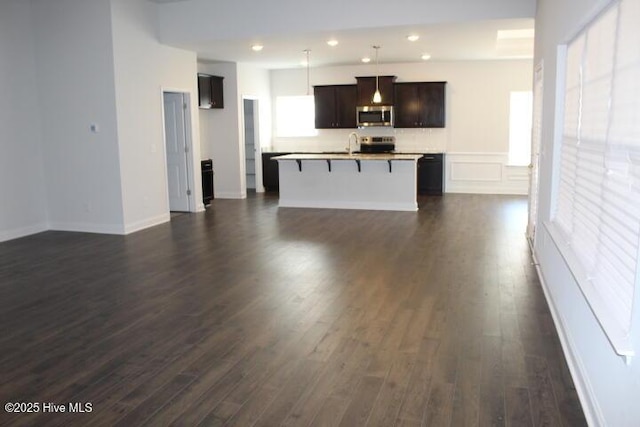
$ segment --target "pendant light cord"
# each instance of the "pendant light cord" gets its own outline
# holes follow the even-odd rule
[[[376,51],[376,92],[380,91],[379,90],[379,69],[378,54],[378,50],[380,46],[374,46],[374,48]]]
[[[306,70],[307,84],[307,88],[306,92],[308,97],[310,94],[310,65],[309,61],[310,49],[305,49],[304,51],[306,54]]]

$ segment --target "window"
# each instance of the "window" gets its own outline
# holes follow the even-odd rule
[[[509,143],[509,164],[519,166],[529,165],[531,160],[531,141],[532,119],[532,108],[533,100],[531,91],[514,91],[510,95]]]
[[[280,96],[276,98],[276,135],[279,137],[291,137],[316,136],[318,133],[315,127],[315,117],[314,96]]]
[[[572,41],[567,48],[564,100],[564,117],[557,193],[554,197],[555,206],[552,221],[560,236],[559,247],[592,309],[616,351],[622,355],[633,355],[630,337],[633,306],[639,276],[640,214],[640,78],[640,28],[637,24],[640,13],[640,2],[622,0],[606,10]]]

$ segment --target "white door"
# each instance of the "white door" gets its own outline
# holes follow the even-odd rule
[[[543,87],[543,65],[542,62],[535,67],[533,98],[532,138],[531,147],[531,162],[529,166],[530,174],[529,207],[529,214],[527,230],[527,236],[532,243],[534,242],[538,207],[539,166],[540,149],[541,145],[542,113]]]
[[[169,205],[170,211],[190,211],[189,198],[190,193],[188,175],[188,165],[187,158],[188,150],[186,134],[185,105],[184,95],[180,93],[165,92],[163,95],[164,99],[165,138],[167,162],[167,173],[168,183]]]

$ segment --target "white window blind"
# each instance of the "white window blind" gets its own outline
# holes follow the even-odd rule
[[[633,354],[630,338],[634,296],[638,285],[640,233],[640,47],[640,1],[622,0],[609,8],[582,31],[567,47],[563,132],[558,189],[553,220],[566,243],[565,256],[595,314],[617,352],[623,355]]]

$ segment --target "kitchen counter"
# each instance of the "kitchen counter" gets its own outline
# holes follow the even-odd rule
[[[320,154],[324,155],[329,154],[348,154],[346,150],[338,151],[305,151],[283,150],[262,150],[262,153],[267,154],[278,154],[282,153],[293,154]],[[422,150],[396,150],[391,153],[373,153],[373,155],[388,154],[443,154],[445,150],[438,150],[424,149]],[[362,153],[357,150],[353,153],[360,154],[371,154],[369,153]]]
[[[282,207],[329,208],[412,211],[418,210],[417,199],[417,162],[423,154],[412,154],[382,153],[378,154],[360,153],[315,153],[313,154],[288,154],[271,158],[278,162],[280,199],[278,204]]]
[[[373,161],[406,160],[414,161],[422,157],[422,154],[383,153],[377,153],[373,154],[369,153],[354,153],[350,154],[346,153],[302,153],[298,154],[290,154],[281,156],[273,157],[272,160],[364,160]]]

